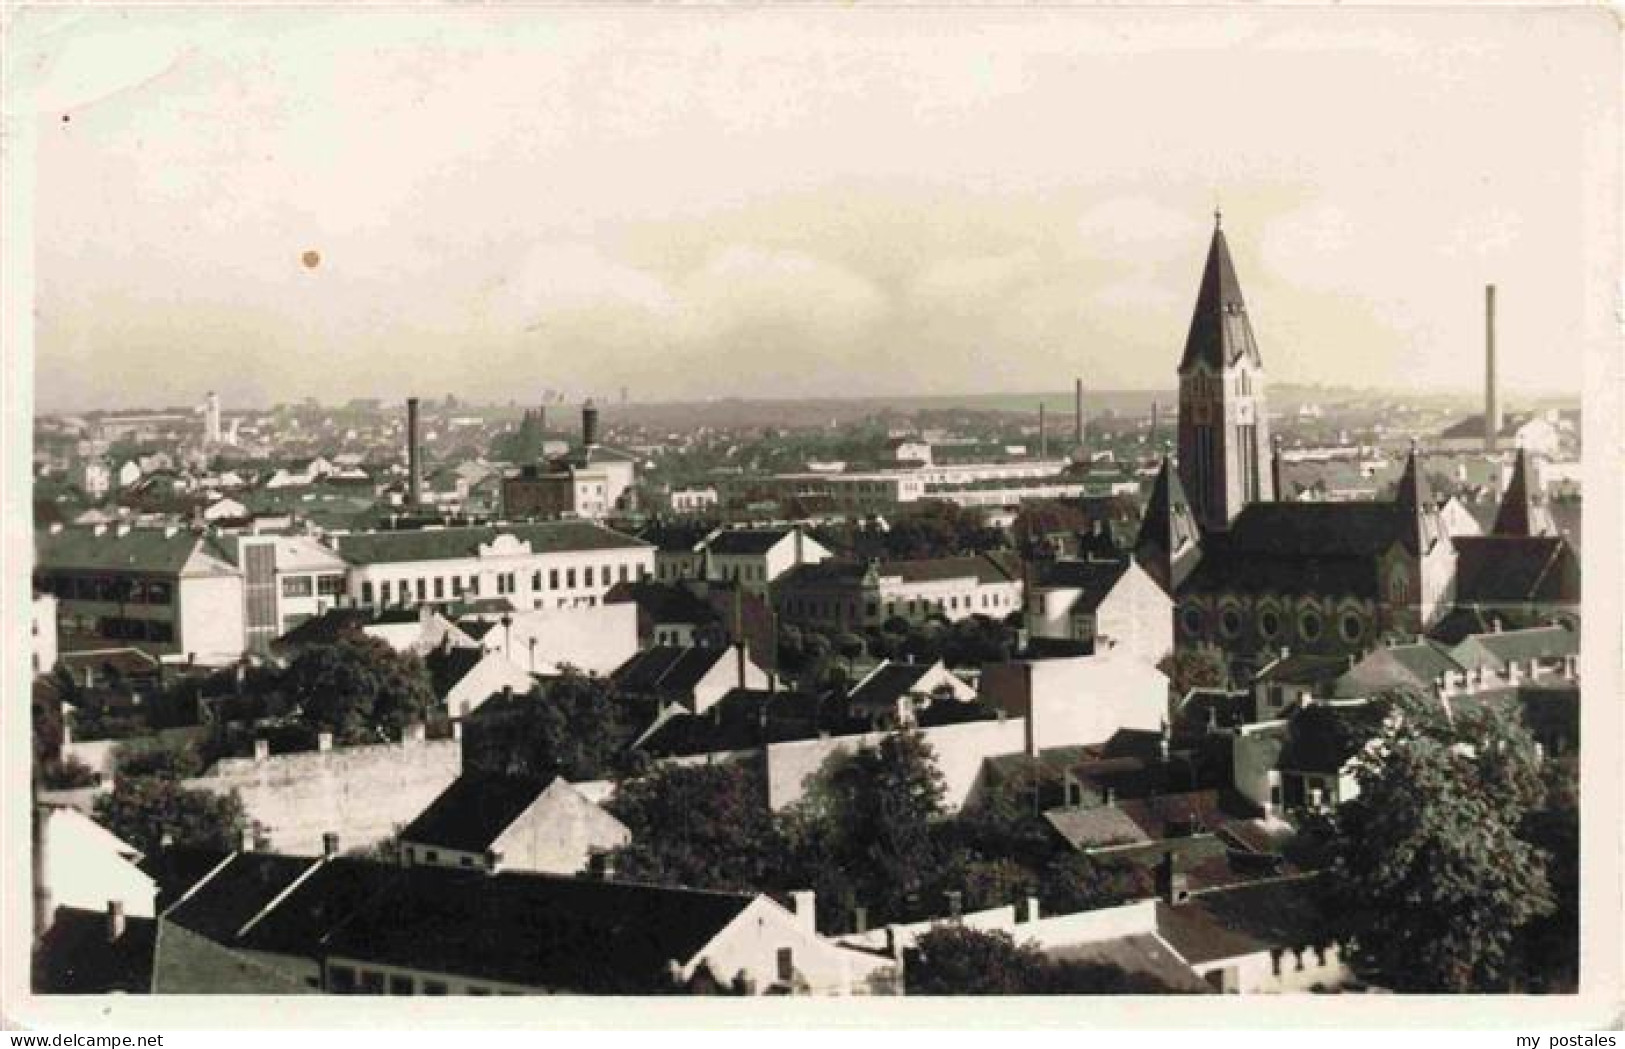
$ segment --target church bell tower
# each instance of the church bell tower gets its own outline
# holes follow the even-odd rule
[[[1248,502],[1276,500],[1269,456],[1270,443],[1262,363],[1222,227],[1221,215],[1215,211],[1215,226],[1179,371],[1178,473],[1196,520],[1206,532],[1225,531]]]

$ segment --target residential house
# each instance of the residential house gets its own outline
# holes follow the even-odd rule
[[[346,593],[347,561],[312,537],[296,535],[244,535],[220,537],[219,543],[242,573],[247,651],[268,654],[275,639],[338,605]]]
[[[431,651],[423,658],[435,694],[449,716],[456,718],[465,717],[493,696],[506,692],[521,694],[529,693],[536,684],[535,678],[503,654],[476,647],[460,647],[448,643],[441,648]]]
[[[155,914],[156,884],[138,865],[143,854],[89,817],[73,808],[41,805],[39,813],[42,855],[39,876],[51,907],[65,907],[98,914],[105,913],[110,903],[118,904],[122,917],[151,919]]]
[[[931,663],[895,662],[886,659],[859,681],[846,696],[847,711],[849,715],[882,727],[914,724],[920,711],[938,702],[946,701],[970,704],[977,698],[976,690],[950,671],[941,660]]]
[[[693,713],[703,713],[734,688],[767,690],[770,682],[767,672],[755,664],[739,645],[723,648],[688,648],[658,646],[636,654],[612,674],[611,678],[618,691],[626,696],[655,699],[662,709],[674,705]]]
[[[495,871],[525,871],[571,875],[585,872],[607,854],[629,843],[631,835],[625,825],[581,794],[562,777],[547,783],[527,778],[465,773],[399,833],[401,861],[409,865],[434,865]]]
[[[591,675],[608,675],[639,651],[638,625],[635,607],[612,600],[607,592],[602,603],[589,607],[539,608],[515,612],[472,612],[458,619],[458,625],[488,651],[506,655],[510,662],[532,674],[557,675],[567,667]]]
[[[1301,876],[1239,885],[1178,897],[1178,886],[1172,883],[1157,906],[1157,934],[1216,991],[1228,994],[1261,994],[1343,990],[1356,982],[1340,946],[1327,932],[1328,924],[1316,897],[1318,886],[1314,876]],[[1177,871],[1169,876],[1171,882],[1179,877]]]
[[[1027,599],[1026,627],[1030,638],[1075,642],[1085,654],[1121,647],[1128,653],[1153,664],[1173,648],[1173,606],[1171,598],[1138,563],[1126,557],[1110,559],[1059,560],[1041,564]]]
[[[971,556],[866,563],[832,559],[819,564],[799,566],[784,575],[773,589],[777,608],[784,621],[844,629],[879,626],[894,618],[918,624],[934,617],[956,622],[978,614],[999,620],[1021,611],[1023,588],[1020,565],[1011,555],[983,554]]]

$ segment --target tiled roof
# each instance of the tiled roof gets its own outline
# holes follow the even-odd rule
[[[312,859],[261,853],[241,853],[201,884],[194,894],[183,900],[168,912],[167,919],[218,943],[229,943],[245,925],[318,861]]]
[[[529,524],[443,528],[360,533],[335,537],[339,552],[349,561],[356,564],[413,562],[476,557],[479,546],[489,544],[497,535],[511,535],[530,546],[535,553],[557,553],[647,547],[643,541],[586,521],[561,521]]]
[[[1194,966],[1276,949],[1289,949],[1329,943],[1328,925],[1315,896],[1317,885],[1310,877],[1242,885],[1200,893],[1180,906],[1157,903],[1158,933]]]
[[[1139,824],[1114,804],[1095,807],[1069,807],[1050,809],[1044,813],[1044,818],[1056,832],[1074,848],[1081,851],[1108,846],[1149,842],[1150,838]]]
[[[657,623],[668,624],[677,623],[699,625],[715,622],[721,619],[717,610],[682,586],[650,580],[639,580],[617,584],[608,591],[604,599],[606,603],[631,601],[638,606],[639,611]]]
[[[1404,541],[1407,528],[1414,524],[1414,514],[1396,502],[1254,502],[1244,507],[1227,532],[1220,535],[1213,548],[1226,554],[1257,554],[1281,557],[1374,557],[1388,550],[1394,543]]]
[[[1080,962],[1110,966],[1132,977],[1149,978],[1157,987],[1146,987],[1142,993],[1212,993],[1214,989],[1199,977],[1172,952],[1164,941],[1150,934],[1131,934],[1110,939],[1070,945],[1048,950],[1045,955],[1053,962]]]
[[[321,941],[356,910],[400,875],[401,868],[394,865],[340,856],[323,862],[233,943],[246,949],[278,954],[312,957],[320,956]]]
[[[1050,562],[1040,572],[1040,587],[1081,590],[1081,597],[1073,609],[1083,612],[1093,612],[1127,571],[1131,562],[1126,558],[1108,560],[1065,560]]]
[[[1349,661],[1344,657],[1326,656],[1303,653],[1292,653],[1269,664],[1257,674],[1255,680],[1259,682],[1282,682],[1311,685],[1326,684],[1336,679],[1349,669]]]
[[[1380,591],[1376,558],[1371,556],[1235,554],[1208,549],[1179,590],[1183,593],[1218,594],[1222,593],[1376,597]]]
[[[61,906],[55,910],[51,926],[36,946],[33,958],[33,986],[37,992],[47,994],[150,994],[157,923],[151,918],[127,917],[123,934],[113,943],[109,944],[107,918],[104,912]]]
[[[703,714],[678,713],[659,724],[636,745],[639,750],[656,757],[679,756],[749,750],[771,743],[815,738],[825,728],[836,734],[860,731],[867,726],[837,723],[835,718],[826,716],[817,698],[801,693],[732,689]]]
[[[911,692],[927,674],[935,668],[934,664],[885,661],[856,685],[848,697],[848,705],[855,708],[874,709],[893,709],[900,698]]]
[[[581,993],[646,993],[666,988],[669,962],[687,963],[741,914],[754,898],[747,895],[525,873],[502,874],[428,883],[412,875],[398,880],[333,935],[327,946],[332,955],[413,969]]]
[[[465,773],[455,780],[418,816],[402,830],[399,836],[402,841],[463,852],[482,853],[527,809],[541,796],[546,785],[538,779],[471,773]]]
[[[1555,659],[1579,654],[1579,639],[1575,630],[1562,626],[1547,626],[1537,628],[1486,633],[1469,637],[1451,651],[1454,657],[1464,666],[1471,668],[1487,667],[1498,670],[1510,663],[1523,662],[1534,659]]]
[[[69,527],[54,533],[47,531],[36,534],[36,562],[38,567],[48,569],[101,570],[121,570],[168,574],[233,574],[237,571],[230,563],[228,554],[214,538],[184,529],[170,531],[160,528],[132,528],[122,534],[111,527],[98,536],[94,529]]]

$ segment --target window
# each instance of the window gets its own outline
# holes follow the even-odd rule
[[[593,566],[587,566],[584,570],[584,586],[589,588],[594,585],[594,570]]]
[[[467,993],[472,996],[490,996],[492,992],[487,988],[476,985],[470,985],[467,989]]]
[[[1237,637],[1241,631],[1241,617],[1238,611],[1232,608],[1227,608],[1221,612],[1220,621],[1221,628],[1226,637],[1233,638]]]
[[[354,994],[357,987],[355,970],[348,966],[330,965],[328,971],[329,990],[336,994]]]
[[[282,579],[282,594],[284,598],[303,598],[313,596],[314,588],[312,577],[308,576],[293,576]]]
[[[629,566],[623,563],[619,566],[618,575],[618,580],[621,582],[625,582],[629,581]]]
[[[1358,641],[1363,633],[1363,624],[1359,615],[1353,612],[1347,612],[1341,617],[1340,630],[1344,640],[1350,642]]]
[[[1260,613],[1258,622],[1262,633],[1265,638],[1273,638],[1279,634],[1281,625],[1279,614],[1273,610],[1266,610]]]
[[[531,583],[531,590],[538,591],[542,589],[542,572],[538,569],[533,572]]]
[[[548,585],[549,589],[555,590],[559,589],[559,570],[555,568],[549,570],[549,581]]]
[[[573,567],[566,570],[566,584],[567,588],[574,589],[576,586],[576,571]]]
[[[317,577],[317,593],[321,596],[337,596],[343,594],[344,584],[344,576],[340,574],[328,574]]]
[[[361,596],[363,604],[370,605],[374,603],[374,586],[371,580],[364,580],[361,585]]]
[[[426,579],[420,576],[415,582],[416,596],[418,601],[422,601],[426,599],[427,594]]]
[[[1299,633],[1304,640],[1312,642],[1318,640],[1321,634],[1323,625],[1320,614],[1313,610],[1306,610],[1299,616]]]
[[[388,979],[388,994],[398,996],[412,996],[415,992],[413,977],[400,975],[391,975]]]
[[[466,856],[459,857],[459,865],[466,868],[474,866],[472,857]]]
[[[1197,636],[1201,633],[1202,619],[1200,610],[1193,605],[1184,609],[1181,614],[1181,626],[1189,636]]]
[[[794,974],[793,948],[786,947],[777,949],[777,962],[778,980],[786,982],[790,981]]]
[[[448,985],[444,982],[435,980],[425,980],[423,987],[423,994],[429,996],[444,996],[448,995],[449,991]]]
[[[392,587],[391,581],[387,580],[383,580],[380,585],[381,587],[381,603],[387,605],[391,603],[392,595],[391,587]]]
[[[445,595],[444,586],[444,577],[436,576],[433,581],[433,592],[434,598],[438,600],[443,599]]]
[[[453,576],[451,581],[452,585],[452,594],[454,598],[462,596],[464,585],[463,580],[461,576]]]
[[[369,970],[361,970],[359,984],[360,993],[365,994],[380,995],[384,993],[384,977],[382,973]]]
[[[438,851],[436,850],[425,850],[425,861],[429,863],[437,863],[439,858]]]

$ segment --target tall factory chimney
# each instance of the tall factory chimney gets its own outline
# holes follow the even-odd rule
[[[584,448],[596,447],[598,443],[598,410],[593,401],[589,398],[582,407],[582,442]]]
[[[421,467],[419,401],[418,397],[409,397],[407,401],[408,483],[408,506],[417,507],[421,501]]]
[[[1495,362],[1495,318],[1496,286],[1491,284],[1485,287],[1486,349],[1485,451],[1493,454],[1497,449],[1497,440],[1502,424],[1501,410],[1498,398]]]
[[[1086,430],[1083,399],[1083,382],[1081,377],[1075,380],[1075,442],[1077,449],[1082,450],[1085,445]]]
[[[1040,402],[1038,412],[1038,434],[1039,460],[1047,459],[1047,428],[1045,403]]]

